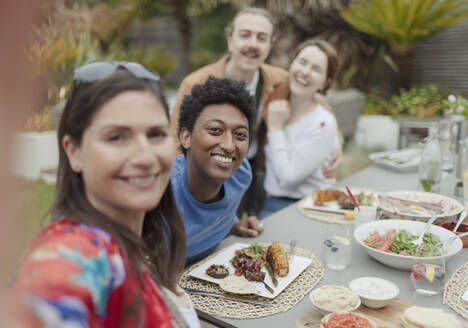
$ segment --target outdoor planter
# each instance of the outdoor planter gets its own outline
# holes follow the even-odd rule
[[[332,90],[328,91],[325,100],[334,110],[339,128],[344,138],[348,140],[352,138],[355,132],[359,116],[361,114],[366,98],[365,94],[356,89],[350,88],[349,89],[337,90]]]
[[[37,179],[41,176],[41,172],[45,170],[57,168],[58,164],[58,154],[57,135],[55,130],[42,132],[22,132],[15,135],[14,144],[15,142],[12,170],[15,175],[30,179]]]
[[[355,141],[357,145],[363,148],[371,150],[375,149],[380,151],[389,150],[394,150],[398,149],[399,125],[392,116],[384,115],[360,115],[357,124],[357,129],[355,135]]]

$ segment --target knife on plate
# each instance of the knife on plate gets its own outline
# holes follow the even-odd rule
[[[231,300],[238,301],[255,304],[265,306],[272,306],[271,304],[265,301],[264,301],[248,298],[244,296],[236,295],[232,294],[224,293],[223,294],[214,292],[199,290],[200,289],[184,288],[186,292],[193,294],[205,295],[210,296],[227,299]]]
[[[314,207],[314,208],[305,207],[301,207],[305,210],[310,211],[322,212],[327,213],[331,213],[336,214],[345,215],[346,211],[343,210],[331,209],[325,207],[323,208]],[[349,212],[352,212],[352,210],[349,210]]]

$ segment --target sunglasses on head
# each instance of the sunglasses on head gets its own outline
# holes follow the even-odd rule
[[[106,78],[119,69],[123,69],[129,72],[135,77],[149,80],[157,82],[161,81],[159,74],[140,64],[135,62],[123,62],[101,61],[95,61],[86,64],[76,69],[75,68],[73,81],[83,83],[91,83],[97,80]]]

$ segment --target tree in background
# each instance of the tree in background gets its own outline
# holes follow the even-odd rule
[[[398,68],[395,89],[403,88],[409,89],[412,81],[412,63],[414,55],[414,46],[420,41],[468,18],[468,0],[352,0],[350,6],[341,10],[341,16],[350,24],[359,30],[380,39],[390,47],[391,56]]]

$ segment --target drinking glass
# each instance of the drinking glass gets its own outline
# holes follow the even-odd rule
[[[438,249],[436,254],[439,254],[438,258],[429,260],[423,257],[417,257],[413,264],[410,276],[411,276],[411,282],[417,293],[425,295],[436,295],[442,292],[444,287],[446,274],[445,265],[445,261],[443,256],[443,248],[441,245]]]
[[[351,246],[350,231],[347,225],[335,224],[331,224],[326,228],[323,243],[323,258],[325,265],[329,268],[333,270],[341,270],[345,269],[351,260]]]
[[[468,139],[464,139],[459,141],[459,152],[458,156],[460,157],[458,163],[459,166],[460,164],[459,175],[462,179],[463,183],[463,199],[465,204],[468,204]]]
[[[375,220],[376,216],[376,207],[368,206],[361,206],[359,207],[360,211],[355,206],[354,213],[354,223],[355,227],[356,227],[364,223],[370,222]]]

